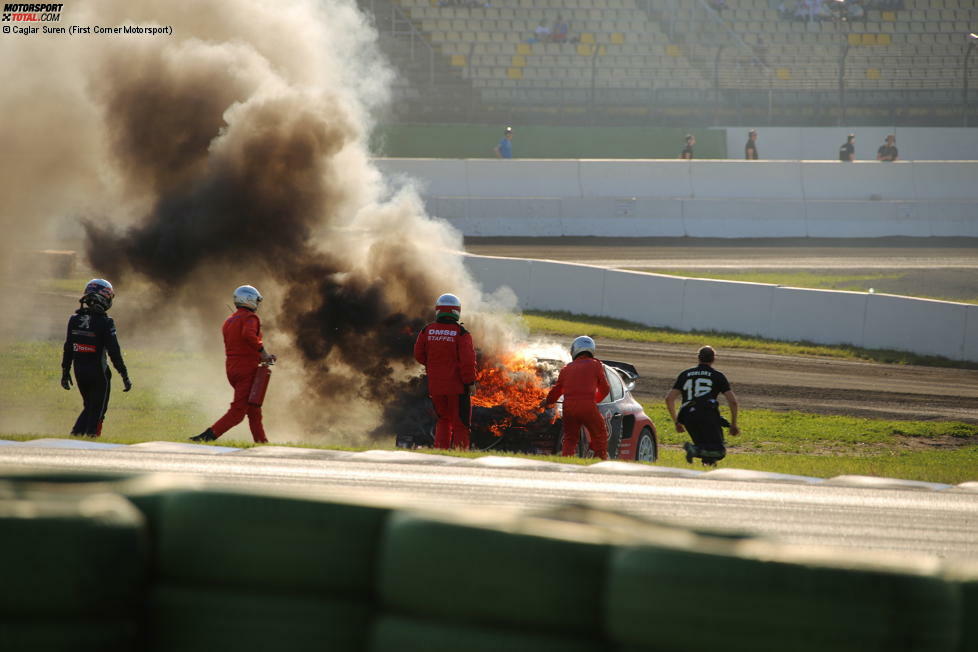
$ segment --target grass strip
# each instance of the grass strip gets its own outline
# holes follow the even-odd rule
[[[576,336],[585,333],[593,337],[628,341],[691,345],[700,346],[708,341],[711,345],[728,349],[741,349],[792,356],[816,356],[894,364],[908,364],[961,369],[978,369],[978,362],[952,360],[938,356],[927,356],[901,351],[863,348],[850,345],[840,345],[830,346],[807,342],[787,342],[718,331],[691,331],[687,332],[666,328],[654,328],[626,320],[556,311],[525,311],[523,318],[531,332],[543,332],[569,336]]]

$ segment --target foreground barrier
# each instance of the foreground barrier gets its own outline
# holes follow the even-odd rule
[[[127,481],[50,485],[23,476],[0,481],[0,541],[5,577],[0,589],[0,648],[7,652],[34,650],[211,650],[497,652],[596,652],[615,649],[683,652],[714,646],[736,651],[790,649],[802,652],[880,650],[959,652],[976,650],[975,601],[978,567],[956,563],[943,566],[938,558],[799,546],[652,524],[620,515],[575,507],[534,515],[481,510],[478,518],[462,512],[415,513],[389,506],[339,501],[327,495],[308,496],[203,490],[168,480],[154,490]],[[146,509],[141,515],[125,495]]]
[[[774,339],[903,351],[958,360],[978,361],[978,305],[878,294],[793,288],[764,284],[688,278],[614,270],[572,263],[466,255],[466,267],[487,292],[508,285],[515,293],[522,309],[552,310],[630,320],[649,326],[684,330],[732,332]]]
[[[842,164],[836,161],[816,161],[542,160],[499,161],[495,160],[375,159],[376,164],[396,185],[414,179],[431,215],[446,220],[469,236],[513,236],[758,237],[816,237],[951,236],[978,237],[978,161],[928,161]]]

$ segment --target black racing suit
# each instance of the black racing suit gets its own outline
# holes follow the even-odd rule
[[[725,458],[726,452],[722,428],[731,425],[719,413],[718,395],[731,390],[730,385],[724,374],[705,364],[685,370],[679,376],[672,387],[683,394],[683,403],[676,419],[684,425],[696,447],[697,457],[719,460]]]
[[[118,342],[113,319],[105,314],[83,307],[69,318],[62,362],[63,373],[67,374],[73,363],[76,382],[83,398],[84,406],[70,434],[94,436],[100,435],[102,422],[108,406],[111,386],[111,375],[107,362],[107,354],[118,373],[125,379],[128,375]]]

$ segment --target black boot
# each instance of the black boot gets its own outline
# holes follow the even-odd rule
[[[199,442],[205,442],[216,441],[217,438],[210,427],[203,432],[196,436],[190,438],[189,437],[190,441]]]

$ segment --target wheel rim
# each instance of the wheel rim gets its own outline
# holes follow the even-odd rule
[[[644,431],[640,437],[636,460],[640,461],[654,461],[654,445],[653,440],[650,434]]]

